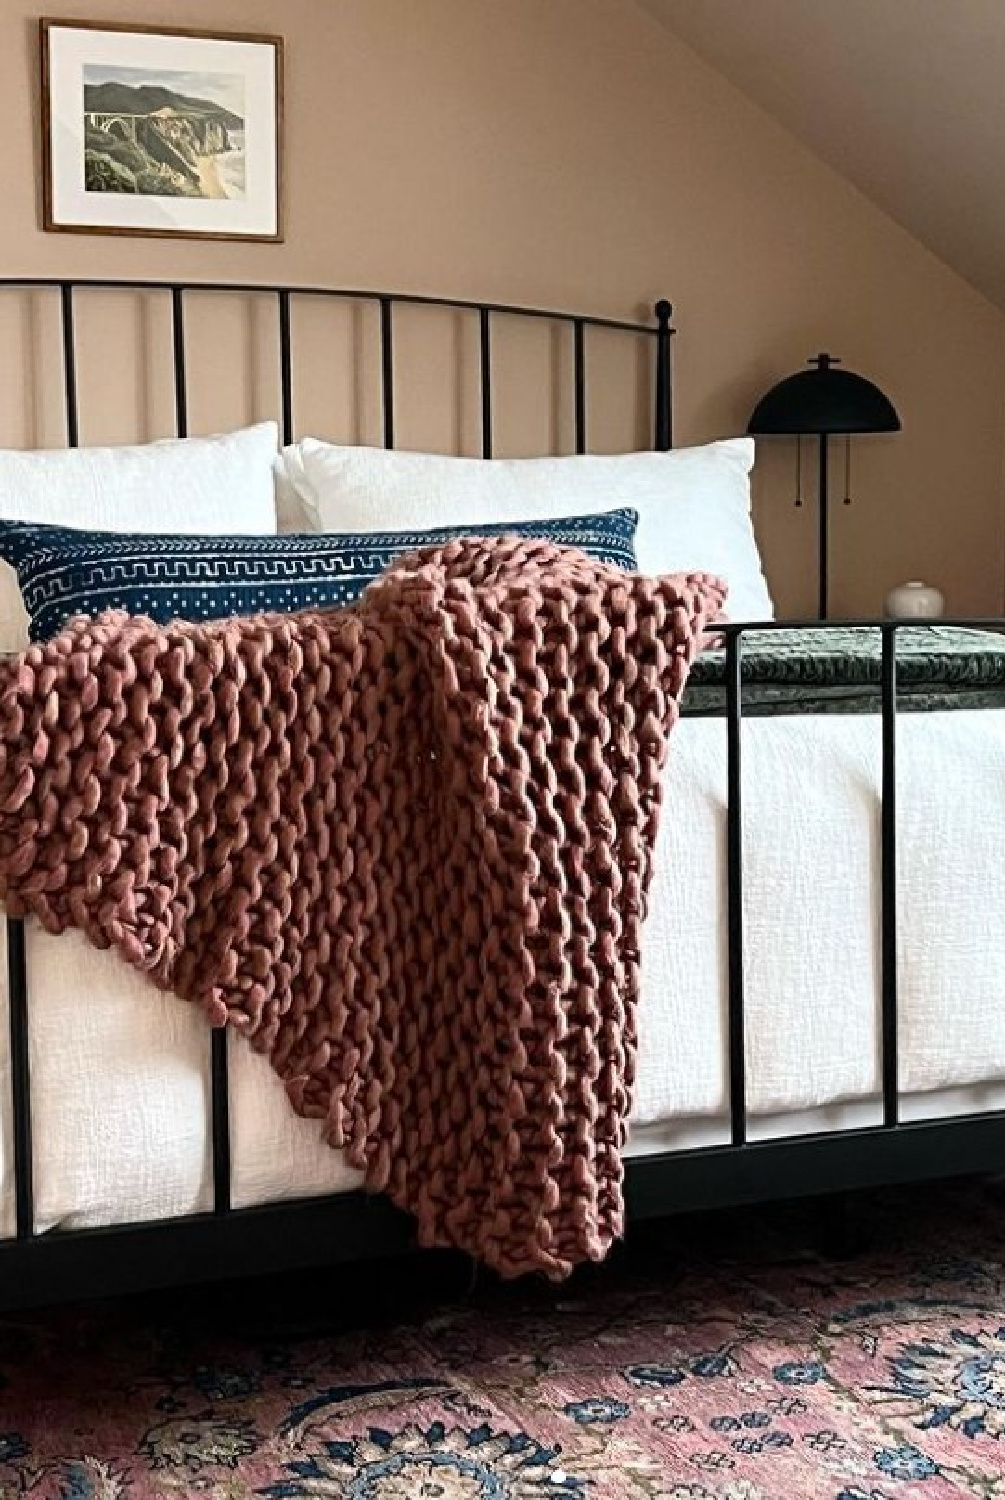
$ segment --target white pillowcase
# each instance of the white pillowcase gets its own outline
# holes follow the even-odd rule
[[[563,517],[629,506],[638,512],[637,553],[640,570],[657,575],[697,569],[721,575],[729,582],[728,616],[734,620],[772,619],[773,608],[752,528],[749,476],[754,457],[753,439],[741,438],[672,451],[530,459],[486,460],[329,444],[308,438],[283,450],[282,467],[315,529],[333,533],[425,529],[433,526]]]
[[[274,471],[278,438],[277,424],[269,421],[228,435],[170,440],[143,445],[34,451],[0,450],[0,518],[119,532],[217,534],[275,534],[277,528]],[[0,564],[0,651],[20,650],[27,642],[27,622],[14,571],[6,564]]]

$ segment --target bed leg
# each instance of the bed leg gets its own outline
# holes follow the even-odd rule
[[[871,1220],[863,1200],[854,1194],[843,1193],[830,1196],[820,1201],[815,1226],[816,1247],[828,1259],[841,1262],[854,1259],[870,1248],[872,1241]]]

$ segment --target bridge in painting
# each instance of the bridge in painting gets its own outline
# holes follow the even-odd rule
[[[108,132],[116,125],[120,126],[124,135],[135,143],[137,142],[137,121],[169,117],[176,120],[200,121],[202,117],[196,113],[188,114],[182,111],[170,110],[141,113],[130,113],[122,111],[104,112],[85,111],[85,124],[87,128]]]

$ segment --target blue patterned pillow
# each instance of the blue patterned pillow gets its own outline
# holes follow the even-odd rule
[[[634,571],[637,512],[622,508],[605,514],[563,519],[448,527],[425,531],[358,535],[294,534],[271,536],[210,536],[144,535],[86,531],[0,520],[0,557],[16,569],[34,640],[49,639],[71,618],[117,608],[165,623],[171,619],[202,620],[350,604],[400,556],[462,536],[516,534],[576,547],[600,560]]]

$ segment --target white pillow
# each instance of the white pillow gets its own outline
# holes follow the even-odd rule
[[[171,440],[135,446],[28,451],[0,450],[0,518],[81,528],[144,533],[243,534],[276,534],[276,512],[274,468],[278,438],[276,423],[268,422],[222,436]],[[27,622],[14,571],[6,564],[0,564],[0,651],[18,650],[27,643]]]
[[[752,529],[749,476],[754,457],[753,439],[741,438],[673,451],[531,459],[487,460],[328,444],[309,438],[283,450],[282,466],[316,528],[330,533],[425,529],[432,526],[562,517],[631,506],[640,514],[636,545],[640,570],[657,575],[699,569],[723,576],[729,584],[728,614],[732,620],[771,619],[773,608]]]

